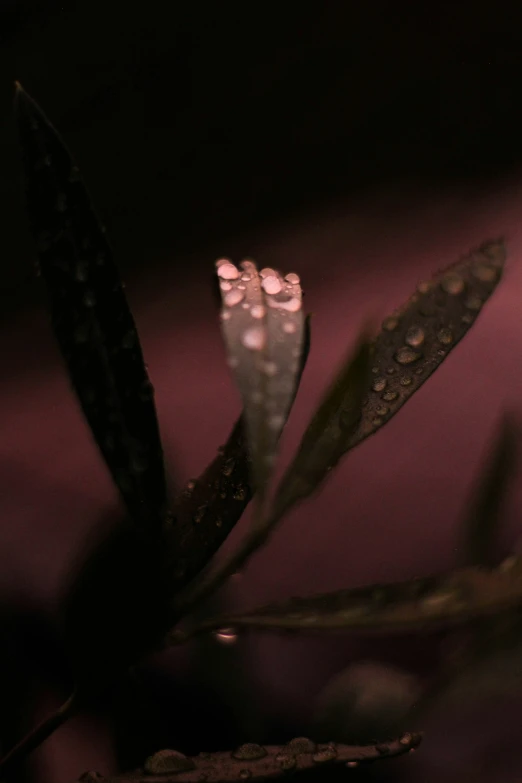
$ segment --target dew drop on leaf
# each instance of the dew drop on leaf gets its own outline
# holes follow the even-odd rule
[[[234,264],[228,262],[221,264],[218,268],[218,273],[219,277],[225,280],[233,280],[237,279],[240,275],[239,271]]]
[[[266,343],[266,330],[262,327],[252,327],[245,331],[242,336],[241,341],[244,346],[250,350],[257,351],[261,351],[264,347]]]
[[[405,337],[405,343],[412,347],[418,347],[424,343],[425,337],[424,331],[418,326],[412,326],[407,330]]]
[[[395,353],[394,358],[399,364],[404,365],[410,364],[415,362],[422,358],[422,354],[416,351],[409,347],[403,346]]]

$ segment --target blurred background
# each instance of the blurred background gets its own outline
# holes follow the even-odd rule
[[[5,634],[3,741],[6,748],[67,695],[68,673],[54,622],[68,572],[92,530],[103,528],[122,511],[72,395],[50,329],[23,206],[20,157],[11,114],[15,78],[42,107],[71,149],[113,243],[154,383],[167,460],[176,486],[199,474],[228,434],[241,406],[226,367],[211,286],[215,258],[254,256],[261,265],[300,273],[312,321],[312,352],[281,451],[285,465],[322,390],[366,315],[385,316],[411,294],[416,284],[487,238],[506,235],[510,256],[504,280],[466,339],[396,418],[346,459],[321,493],[295,512],[220,599],[220,607],[247,606],[289,595],[420,576],[454,566],[458,559],[458,523],[504,409],[521,413],[522,191],[522,6],[512,3],[325,2],[321,5],[201,3],[3,0],[0,5],[0,195],[3,246],[0,252],[0,344],[4,369],[0,376],[0,602]],[[308,731],[315,699],[330,677],[354,660],[368,658],[430,676],[442,639],[411,636],[378,643],[350,637],[282,638],[252,634],[230,646],[212,638],[155,661],[142,673],[144,689],[162,715],[158,745],[192,752],[227,748],[246,738],[273,743]],[[498,699],[432,718],[423,748],[414,756],[373,769],[373,779],[392,781],[514,781],[522,778],[519,690]],[[114,745],[110,720],[101,713],[79,716],[34,753],[23,780],[70,783],[88,768],[108,775],[120,763],[139,764]],[[522,493],[519,480],[506,505],[499,553],[514,549],[521,527]],[[234,546],[244,527],[244,520],[224,547]]]

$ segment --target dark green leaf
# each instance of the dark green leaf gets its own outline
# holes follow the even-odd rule
[[[496,536],[500,520],[500,514],[509,484],[513,479],[516,467],[518,439],[518,428],[512,416],[505,414],[502,419],[490,454],[485,468],[478,482],[477,488],[471,500],[466,507],[466,519],[463,526],[464,533],[461,562],[462,566],[494,566],[496,562],[495,552]]]
[[[150,776],[160,776],[165,783],[191,783],[196,780],[208,780],[217,783],[235,783],[239,780],[262,781],[289,777],[289,773],[304,773],[321,769],[323,777],[326,770],[342,765],[352,767],[406,754],[421,744],[422,734],[408,732],[398,739],[389,742],[362,746],[339,744],[334,747],[330,744],[319,745],[308,738],[298,737],[283,745],[273,746],[261,746],[254,743],[245,743],[233,751],[204,753],[194,757],[188,757],[177,751],[168,749],[159,751],[147,759],[143,769],[130,774],[110,776],[104,779],[104,783],[141,783]]]
[[[457,626],[522,607],[522,560],[510,556],[493,572],[473,568],[456,570],[443,575],[390,584],[378,585],[292,599],[258,608],[250,612],[220,617],[172,636],[172,642],[177,643],[195,634],[226,627],[235,629],[254,628],[275,631],[293,630],[307,632],[332,630],[343,631],[354,630],[392,632],[407,630],[430,630],[453,625]]]
[[[138,525],[159,528],[166,511],[166,487],[163,457],[154,402],[153,388],[148,377],[135,324],[127,302],[105,233],[94,212],[76,166],[62,140],[36,103],[17,85],[16,115],[23,156],[28,216],[38,249],[41,274],[47,290],[54,332],[67,366],[69,376],[94,437],[131,516]]]
[[[278,441],[286,420],[294,395],[299,368],[299,360],[302,350],[304,323],[302,308],[302,294],[297,275],[292,274],[283,279],[274,269],[266,268],[259,273],[253,261],[243,261],[240,269],[223,258],[217,267],[222,297],[221,326],[227,349],[228,361],[241,394],[248,447],[252,462],[252,482],[257,492],[258,504],[263,503],[275,459]]]
[[[173,505],[173,522],[166,532],[168,544],[166,550],[173,555],[168,571],[176,581],[174,590],[182,588],[195,578],[208,563],[239,520],[253,494],[250,476],[250,467],[242,417],[236,423],[226,443],[213,461],[196,481],[192,481],[178,497]],[[310,349],[310,315],[305,318],[304,339],[297,382],[294,392],[294,398]],[[185,595],[178,596],[176,600],[176,611],[189,606],[193,587],[198,588],[199,578]]]
[[[316,412],[304,435],[296,455],[280,482],[273,503],[272,518],[268,521],[271,527],[297,501],[311,494],[320,484],[346,451],[346,446],[361,418],[363,402],[370,376],[370,365],[372,348],[368,329],[363,329],[355,349],[350,354]]]

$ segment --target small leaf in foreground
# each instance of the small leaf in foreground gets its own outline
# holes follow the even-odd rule
[[[94,212],[85,186],[65,144],[33,99],[17,84],[16,117],[23,156],[27,209],[32,230],[37,245],[42,279],[46,285],[54,332],[67,366],[68,373],[92,433],[133,520],[142,527],[159,529],[166,511],[167,498],[164,464],[154,401],[154,394],[144,362],[137,332],[104,230]]]
[[[295,391],[303,340],[304,320],[302,309],[302,294],[298,276],[290,273],[284,280],[274,269],[264,268],[259,274],[254,262],[243,261],[240,269],[226,259],[220,259],[217,268],[222,296],[221,324],[228,355],[228,363],[232,370],[241,395],[244,408],[243,414],[249,451],[252,459],[252,476],[259,502],[263,502],[275,459],[278,440],[285,423]]]
[[[518,427],[512,415],[504,414],[485,468],[479,479],[478,486],[471,500],[466,506],[466,518],[463,525],[463,537],[461,566],[481,566],[492,567],[496,564],[495,547],[500,513],[509,484],[514,477],[517,464]]]
[[[320,769],[322,774],[328,768],[343,766],[354,768],[360,765],[403,755],[418,747],[423,739],[421,734],[407,732],[397,739],[383,743],[360,746],[333,743],[319,744],[307,738],[298,737],[283,745],[272,746],[247,743],[230,752],[202,753],[198,756],[188,757],[175,750],[167,749],[159,751],[147,760],[143,770],[107,777],[104,783],[140,783],[150,775],[160,776],[165,783],[193,783],[198,780],[213,783],[235,783],[239,780],[259,781],[269,779],[287,778],[288,773],[304,773]]]

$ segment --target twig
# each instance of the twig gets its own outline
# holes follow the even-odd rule
[[[66,702],[37,726],[8,752],[0,762],[0,777],[3,777],[9,773],[48,738],[71,717],[75,714],[78,708],[77,692],[76,688]]]

